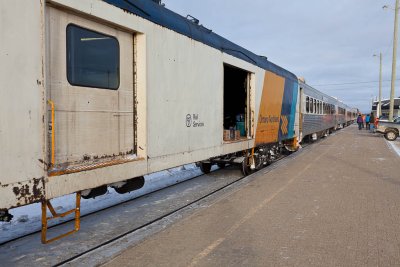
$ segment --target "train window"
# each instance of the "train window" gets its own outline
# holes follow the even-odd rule
[[[306,113],[309,113],[310,109],[309,108],[309,97],[306,97]]]
[[[310,98],[310,113],[314,113],[313,98]]]
[[[317,106],[316,99],[313,99],[313,109],[315,115],[317,112]]]
[[[67,28],[67,78],[69,83],[73,85],[80,86],[115,90],[118,89],[120,80],[119,65],[119,44],[116,38],[103,34],[82,28],[73,24],[69,24]]]
[[[319,107],[318,112],[319,114],[323,113],[321,111],[322,107],[322,103],[319,99],[318,104],[319,104],[318,107]]]
[[[321,102],[322,101],[318,100],[318,114],[321,114]]]

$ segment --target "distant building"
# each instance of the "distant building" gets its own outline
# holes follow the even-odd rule
[[[381,100],[382,107],[382,111],[381,112],[382,116],[388,117],[389,115],[390,103],[390,99],[385,99]],[[400,116],[400,98],[395,98],[394,101],[394,109],[393,113],[394,117],[396,117]],[[374,114],[374,116],[377,116],[377,111],[378,101],[374,101],[372,107],[372,111]]]

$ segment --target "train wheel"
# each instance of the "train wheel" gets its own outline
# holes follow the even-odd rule
[[[262,164],[258,157],[253,157],[253,158],[249,156],[245,158],[242,163],[241,168],[242,173],[246,176],[262,168]],[[251,161],[255,160],[255,162],[254,163]],[[253,164],[253,169],[252,167]]]
[[[225,168],[226,164],[227,163],[217,163],[217,166],[222,169]]]
[[[249,163],[249,158],[245,158],[242,163],[241,170],[244,176],[246,176],[250,174],[251,173],[251,169]]]
[[[203,173],[208,174],[206,173],[210,173],[211,167],[211,163],[207,163],[201,162],[200,165],[200,169]]]

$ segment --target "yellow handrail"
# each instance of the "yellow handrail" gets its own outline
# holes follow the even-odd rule
[[[51,166],[54,166],[55,164],[55,106],[53,101],[49,100],[47,100],[48,103],[51,107]]]

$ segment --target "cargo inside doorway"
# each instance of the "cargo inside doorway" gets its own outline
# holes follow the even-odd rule
[[[224,117],[223,125],[224,131],[224,141],[231,141],[246,138],[248,134],[247,133],[248,128],[246,124],[249,120],[247,113],[248,113],[248,107],[249,75],[251,75],[247,71],[225,64],[224,67],[224,107],[223,105]]]

